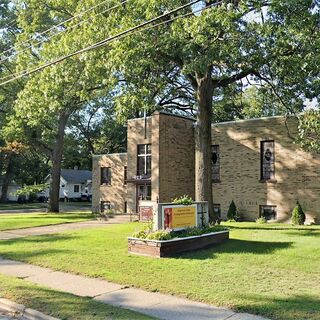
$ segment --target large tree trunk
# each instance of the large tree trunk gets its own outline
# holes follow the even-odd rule
[[[0,203],[6,203],[8,199],[8,193],[9,185],[12,180],[14,172],[14,166],[13,155],[9,153],[7,161],[9,161],[8,162],[6,170],[6,175],[5,173],[2,185],[1,194]]]
[[[70,115],[69,113],[62,113],[59,118],[58,127],[58,131],[56,136],[55,143],[52,155],[52,166],[50,180],[49,195],[49,199],[47,211],[50,212],[59,212],[59,200],[60,186],[61,166],[63,150],[64,138],[66,125]]]
[[[198,106],[197,123],[195,131],[195,193],[197,201],[207,201],[209,208],[209,217],[210,221],[215,221],[217,217],[214,216],[213,208],[212,189],[212,178],[211,155],[211,146],[212,142],[211,133],[212,109],[213,85],[210,70],[208,73],[201,76],[197,76],[197,98]]]

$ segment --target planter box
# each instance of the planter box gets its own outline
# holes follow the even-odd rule
[[[162,257],[173,256],[179,253],[184,252],[196,250],[206,248],[222,242],[229,239],[229,231],[222,231],[218,232],[183,238],[179,238],[171,240],[150,240],[128,237],[128,249],[129,253],[149,256],[156,257]]]

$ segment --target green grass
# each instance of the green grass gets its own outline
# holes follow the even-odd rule
[[[0,297],[4,297],[11,300],[24,305],[28,307],[58,318],[62,320],[68,319],[69,320],[103,320],[107,319],[138,320],[143,320],[152,319],[152,318],[124,309],[100,303],[89,298],[76,296],[69,294],[56,291],[32,284],[26,281],[5,276],[0,275]]]
[[[10,203],[0,203],[0,210],[11,210],[30,209],[39,209],[46,208],[47,204],[45,203],[29,203],[21,204],[14,202]]]
[[[111,225],[103,229],[74,231],[62,234],[5,241],[0,241],[0,253],[5,257],[68,272],[103,278],[122,284],[132,285],[149,290],[173,294],[220,306],[230,307],[236,310],[263,315],[273,319],[290,320],[320,320],[320,226],[296,227],[281,224],[229,223],[231,239],[223,244],[209,249],[183,254],[177,257],[160,259],[131,255],[127,253],[127,237],[142,226],[132,223],[121,225]]]
[[[27,214],[0,214],[0,231],[8,230],[25,228],[39,226],[51,225],[65,223],[84,221],[89,220],[95,217],[90,213],[74,212],[72,213],[45,214],[41,213]]]

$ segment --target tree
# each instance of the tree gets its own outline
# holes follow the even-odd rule
[[[297,225],[303,225],[306,219],[305,214],[298,200],[297,203],[295,207],[292,212],[292,224]]]
[[[227,90],[237,88],[237,84],[242,81],[245,88],[250,83],[262,85],[274,94],[281,105],[290,112],[303,109],[304,96],[312,97],[317,92],[307,88],[308,84],[316,82],[319,72],[313,59],[319,62],[319,41],[318,8],[312,0],[304,1],[300,0],[288,1],[273,0],[268,2],[250,1],[200,1],[202,6],[208,9],[193,15],[191,7],[178,13],[190,15],[158,27],[138,33],[109,45],[107,49],[96,52],[88,63],[103,61],[107,68],[114,70],[112,74],[121,84],[115,98],[119,113],[125,113],[136,108],[151,110],[157,108],[173,108],[181,110],[196,110],[197,123],[195,129],[196,157],[196,200],[205,200],[209,202],[211,220],[215,220],[212,209],[211,157],[211,123],[214,119],[216,103]],[[107,20],[108,29],[114,28],[114,33],[134,26],[151,18],[167,12],[186,2],[179,0],[172,1],[162,0],[142,0],[137,3],[126,3],[124,8],[110,14]],[[105,30],[99,32],[98,19],[80,35],[72,34],[78,39],[87,39],[96,30],[93,40],[105,36]],[[169,20],[172,16],[161,21]]]

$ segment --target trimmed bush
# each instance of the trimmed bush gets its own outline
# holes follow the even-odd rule
[[[266,218],[264,217],[259,217],[261,218],[257,218],[255,221],[256,223],[261,224],[266,224],[267,222]]]
[[[231,201],[227,214],[227,216],[228,220],[232,220],[237,221],[239,218],[238,212],[235,204],[233,200],[232,199],[232,203]]]
[[[303,225],[306,219],[305,214],[298,200],[297,203],[292,212],[292,224],[295,225]]]

